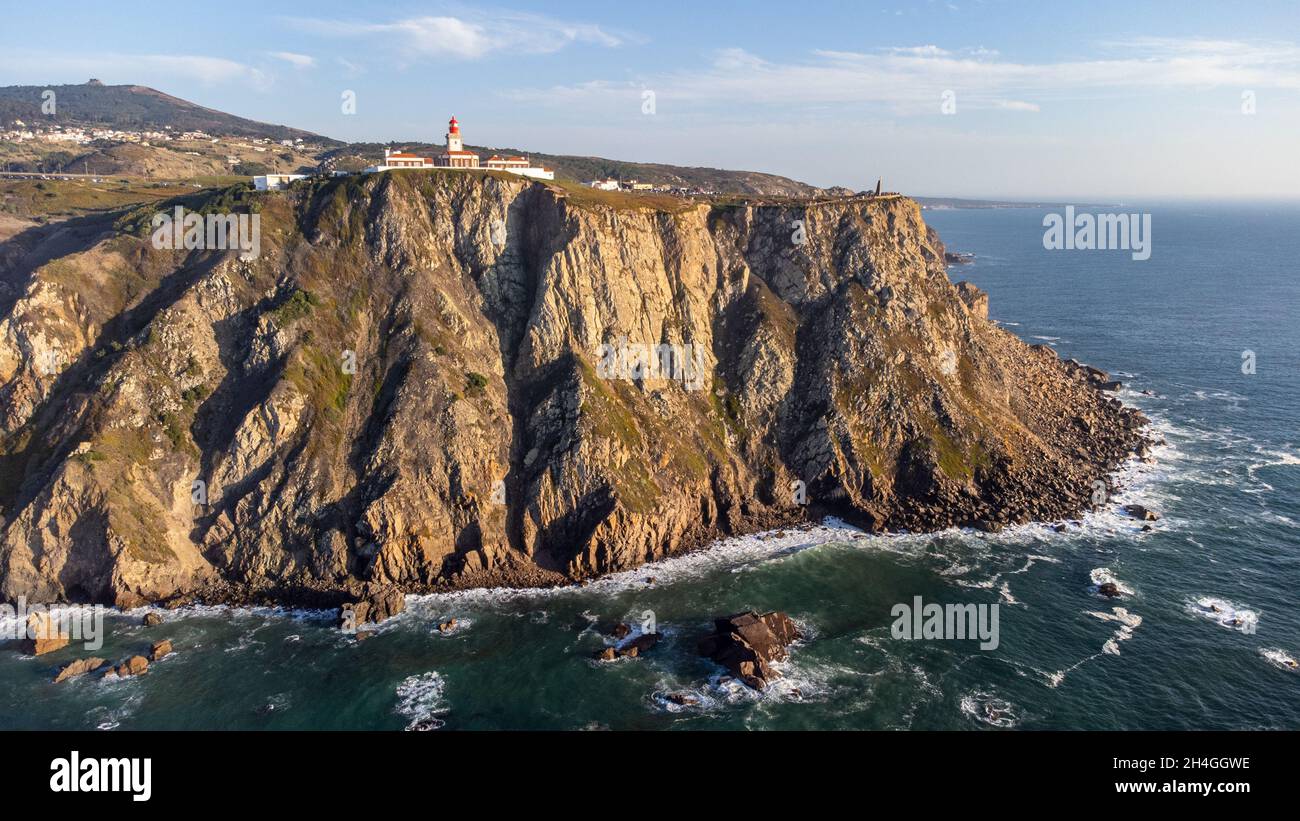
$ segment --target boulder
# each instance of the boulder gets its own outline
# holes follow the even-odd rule
[[[1122,595],[1116,583],[1112,582],[1105,582],[1098,586],[1098,593],[1109,598],[1116,598]]]
[[[761,689],[773,678],[779,675],[771,666],[771,662],[782,661],[788,657],[787,646],[800,637],[797,627],[786,614],[774,611],[762,615],[751,611],[715,620],[715,632],[702,639],[697,646],[699,652],[725,667],[735,676],[752,688]]]
[[[657,632],[651,633],[644,633],[635,637],[622,646],[622,650],[634,649],[641,653],[643,653],[654,647],[662,638],[661,634]]]
[[[58,683],[98,669],[106,663],[104,659],[93,657],[74,661],[61,668],[53,681]]]
[[[151,661],[156,662],[173,652],[173,648],[170,640],[166,639],[154,642],[151,648],[149,659]]]
[[[147,627],[151,626],[155,626],[162,623],[162,619],[161,616],[153,612],[148,612],[143,618],[143,625]]]
[[[456,618],[452,618],[439,624],[438,627],[439,632],[445,634],[450,632],[456,628],[458,623]]]
[[[604,647],[604,648],[595,652],[593,657],[598,660],[603,661],[614,661],[618,656],[614,647]]]
[[[28,638],[22,644],[23,651],[32,655],[40,655],[60,649],[68,645],[70,641],[66,627],[48,613],[44,612],[37,612],[30,615],[27,622],[28,630],[27,634]]]
[[[131,657],[125,662],[109,671],[123,678],[142,674],[147,671],[149,662],[143,655],[136,655]]]
[[[631,627],[625,623],[618,623],[613,628],[610,634],[616,639],[621,640],[628,636],[631,632]]]
[[[379,623],[404,611],[405,607],[405,594],[396,587],[368,588],[359,599],[342,607],[340,615],[340,626],[344,628],[355,628],[367,623]]]
[[[1129,515],[1144,521],[1156,521],[1160,518],[1159,514],[1139,504],[1126,504],[1122,509]]]

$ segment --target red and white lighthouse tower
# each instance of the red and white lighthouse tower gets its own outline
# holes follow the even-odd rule
[[[448,130],[446,137],[447,150],[451,152],[463,150],[463,144],[457,119],[453,115],[450,120]]]
[[[445,137],[447,146],[445,151],[434,158],[434,166],[460,168],[479,168],[479,155],[464,149],[458,120],[454,116],[449,120],[448,129]]]

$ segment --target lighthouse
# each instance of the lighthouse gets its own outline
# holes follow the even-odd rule
[[[434,165],[438,167],[465,168],[479,168],[479,157],[475,152],[465,151],[458,121],[453,115],[448,124],[448,130],[445,137],[447,147],[444,152],[434,157]]]
[[[482,165],[478,153],[465,149],[458,119],[451,116],[445,137],[446,149],[430,158],[402,151],[396,152],[386,149],[382,163],[365,168],[364,173],[377,173],[402,168],[429,169],[463,169],[504,172],[536,179],[554,180],[553,169],[532,165],[526,156],[493,156]]]
[[[448,131],[445,138],[448,152],[455,152],[463,150],[463,144],[458,122],[453,115],[449,121]]]

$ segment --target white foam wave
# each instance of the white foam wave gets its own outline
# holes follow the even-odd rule
[[[1274,648],[1260,648],[1259,653],[1263,657],[1271,664],[1281,669],[1293,672],[1300,671],[1300,663],[1290,654],[1282,649]]]
[[[1108,567],[1100,567],[1090,571],[1091,592],[1099,595],[1099,588],[1105,584],[1114,584],[1121,595],[1130,596],[1136,592],[1126,583],[1117,578]]]
[[[1211,596],[1202,596],[1194,599],[1188,599],[1185,603],[1185,612],[1213,621],[1226,628],[1238,631],[1248,635],[1256,633],[1260,616],[1257,611],[1222,598]]]
[[[975,691],[962,697],[960,703],[960,711],[973,720],[998,728],[1010,728],[1016,726],[1021,720],[1014,705],[990,692]]]
[[[396,688],[397,703],[394,708],[394,712],[410,720],[404,729],[411,731],[422,731],[438,729],[445,725],[445,721],[439,716],[445,715],[448,709],[444,699],[445,684],[441,676],[434,670],[424,673],[407,677]]]
[[[1120,655],[1119,643],[1130,639],[1136,629],[1142,622],[1142,617],[1136,614],[1131,613],[1123,607],[1114,607],[1110,613],[1094,611],[1089,611],[1089,614],[1101,620],[1119,622],[1120,625],[1114,634],[1103,645],[1102,652],[1111,655]]]

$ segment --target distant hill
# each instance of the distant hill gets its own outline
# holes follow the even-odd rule
[[[259,122],[201,106],[147,87],[135,85],[104,85],[94,81],[81,85],[29,86],[0,86],[0,124],[8,124],[17,119],[30,123],[53,122],[65,125],[100,125],[126,129],[161,129],[168,126],[178,131],[199,130],[215,134],[276,139],[310,139],[325,145],[338,145],[337,141],[296,128]],[[56,113],[53,118],[41,112],[42,94],[48,89],[55,91]]]
[[[528,156],[534,163],[554,170],[557,176],[582,182],[607,178],[645,182],[654,184],[728,193],[789,196],[813,195],[822,191],[816,187],[781,176],[758,172],[623,161],[597,157],[544,154],[516,148],[465,146],[481,155],[484,160],[493,154]],[[427,156],[445,149],[442,144],[422,143],[353,143],[327,152],[322,157],[341,168],[359,165],[357,158],[364,158],[366,164],[373,164],[382,158],[384,147],[401,147]]]

